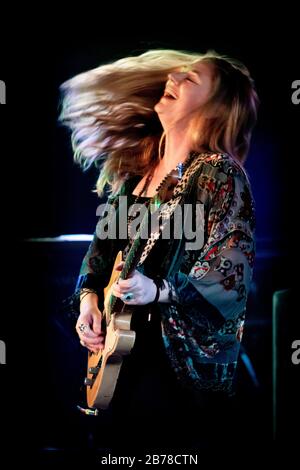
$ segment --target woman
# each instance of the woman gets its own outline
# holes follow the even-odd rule
[[[213,429],[224,400],[233,393],[233,385],[254,259],[254,211],[249,181],[243,168],[256,118],[258,99],[248,70],[240,63],[211,51],[203,55],[169,50],[153,50],[136,57],[128,57],[79,75],[63,85],[65,96],[61,119],[71,127],[75,160],[87,168],[95,162],[103,162],[96,188],[100,196],[107,185],[111,191],[107,202],[114,209],[109,217],[100,216],[93,240],[83,261],[74,297],[81,303],[76,328],[82,345],[95,352],[104,347],[105,333],[102,329],[103,289],[108,283],[116,254],[121,249],[125,260],[136,235],[135,217],[140,211],[129,210],[135,202],[150,210],[150,203],[156,203],[159,222],[149,232],[135,269],[128,278],[114,283],[112,293],[133,309],[132,327],[136,332],[136,341],[131,353],[124,361],[111,407],[112,413],[122,420],[135,415],[133,429],[137,428],[138,419],[155,420],[161,412],[165,417],[164,422],[169,424],[169,446],[184,442],[177,432],[179,420],[184,427],[190,418],[200,412],[202,426],[194,436],[187,433],[186,445],[199,443],[208,428]],[[116,237],[104,237],[105,227],[116,224],[117,230],[125,213],[128,223],[128,232],[123,239],[117,231]],[[178,218],[188,207],[192,208],[191,225],[187,230],[185,223],[188,217]],[[180,237],[174,229],[179,219],[181,223]],[[173,231],[167,236],[166,225],[173,226]],[[151,443],[158,443],[151,432]],[[116,268],[122,270],[123,262]]]

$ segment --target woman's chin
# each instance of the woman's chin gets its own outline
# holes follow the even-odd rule
[[[161,99],[154,107],[154,109],[158,115],[161,115],[166,113],[168,109],[168,103],[167,103],[162,100]]]

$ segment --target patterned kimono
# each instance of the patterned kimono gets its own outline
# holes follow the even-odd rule
[[[233,391],[233,381],[236,368],[245,317],[246,303],[251,281],[255,249],[253,234],[255,225],[254,206],[249,181],[244,169],[231,157],[223,154],[201,153],[194,156],[174,190],[173,195],[167,203],[158,229],[152,232],[141,256],[137,269],[147,275],[160,274],[169,281],[175,293],[170,303],[158,303],[161,321],[161,329],[164,346],[171,365],[178,379],[183,385],[196,391],[220,391],[230,395]],[[100,217],[94,238],[83,261],[77,284],[75,295],[79,294],[82,288],[93,289],[99,296],[99,303],[103,301],[103,289],[108,283],[115,257],[118,251],[126,245],[126,240],[121,247],[119,240],[106,239],[100,240],[98,236],[102,229]],[[194,227],[204,233],[202,246],[195,249],[188,244],[184,232],[181,238],[162,239],[162,233],[166,222],[173,219],[176,207],[191,204]],[[130,195],[135,185],[137,179],[127,179],[117,194],[108,198],[108,203],[116,209],[116,218],[120,209],[119,196]],[[202,210],[203,222],[199,223],[196,208],[200,205]],[[159,257],[154,256],[160,248]]]

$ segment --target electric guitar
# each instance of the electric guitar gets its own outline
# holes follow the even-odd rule
[[[102,311],[104,327],[106,331],[104,348],[97,353],[88,352],[88,367],[85,383],[87,387],[87,403],[90,408],[103,409],[107,408],[113,396],[122,364],[123,356],[129,354],[135,342],[135,332],[130,328],[131,318],[135,307],[126,305],[118,298],[112,294],[112,284],[119,279],[127,279],[136,267],[145,244],[147,240],[137,236],[134,240],[125,261],[122,271],[116,271],[116,266],[122,261],[122,250],[117,254],[108,285],[104,289],[104,308]],[[182,175],[181,170],[178,175],[178,168],[166,176],[158,187],[156,201],[150,201],[150,204],[154,202],[157,209],[157,200],[159,204],[170,198],[173,189]],[[140,225],[140,233],[148,221],[147,212]]]
[[[129,328],[130,326],[133,309],[129,307],[120,300],[111,294],[112,284],[118,280],[121,273],[114,268],[122,261],[122,251],[119,251],[115,260],[110,280],[104,291],[104,309],[102,312],[104,319],[103,324],[105,328],[105,341],[104,348],[97,353],[88,352],[88,372],[85,381],[85,385],[87,385],[87,402],[89,407],[94,408],[106,409],[112,399],[123,360],[123,356],[129,354],[135,342],[135,332]],[[127,275],[122,278],[127,278],[132,270]]]

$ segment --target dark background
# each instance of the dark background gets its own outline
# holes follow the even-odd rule
[[[1,123],[2,191],[2,239],[4,288],[2,295],[4,310],[0,338],[7,342],[7,366],[1,366],[2,415],[6,417],[4,439],[17,459],[18,448],[50,461],[54,455],[75,455],[93,446],[94,419],[79,415],[75,405],[84,401],[81,387],[86,358],[74,332],[74,320],[62,306],[62,300],[72,293],[82,257],[87,247],[85,242],[70,243],[32,242],[27,239],[49,237],[73,233],[92,233],[96,222],[95,210],[100,200],[91,192],[98,175],[92,170],[84,174],[73,163],[68,132],[57,124],[60,84],[75,74],[131,54],[137,54],[152,48],[169,48],[205,52],[208,48],[238,58],[248,66],[255,81],[261,101],[258,124],[255,130],[246,167],[250,176],[257,209],[257,257],[243,345],[246,356],[252,362],[257,382],[252,378],[242,360],[238,375],[238,397],[241,414],[239,425],[245,434],[245,446],[250,454],[261,448],[273,453],[284,442],[292,452],[297,434],[295,417],[296,377],[300,367],[290,365],[291,352],[287,344],[280,359],[285,371],[280,379],[285,387],[280,404],[281,419],[277,440],[273,447],[272,410],[272,366],[274,359],[272,348],[272,301],[274,291],[291,288],[297,264],[297,179],[299,160],[298,139],[300,108],[291,103],[291,82],[299,78],[295,27],[290,13],[287,23],[284,17],[262,16],[258,11],[249,19],[248,5],[227,21],[220,12],[196,17],[192,12],[176,24],[161,17],[150,28],[142,27],[143,22],[111,27],[112,17],[103,12],[91,24],[93,14],[79,11],[76,19],[63,19],[58,10],[45,27],[41,21],[24,21],[17,27],[3,34],[2,44],[10,44],[1,51],[1,79],[7,83],[7,105],[0,108]],[[291,339],[299,339],[299,328],[292,328]],[[286,306],[286,319],[295,317]]]

